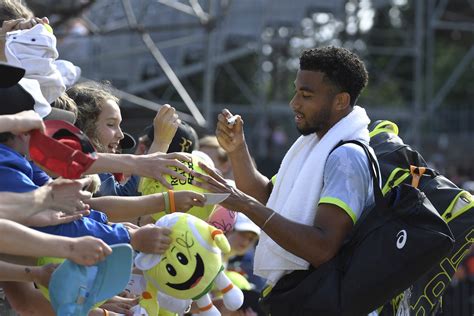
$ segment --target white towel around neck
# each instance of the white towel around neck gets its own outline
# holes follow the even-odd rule
[[[323,183],[324,166],[331,150],[342,140],[358,140],[369,143],[369,135],[367,127],[370,122],[365,110],[355,105],[352,111],[329,130],[320,141],[316,134],[299,137],[286,154],[281,164],[274,187],[268,201],[267,206],[292,221],[312,226],[314,221]],[[285,250],[277,244],[266,234],[262,232],[255,254],[254,267],[254,273],[266,279],[269,284],[274,285],[285,274],[295,270],[305,270],[309,268],[309,263]]]

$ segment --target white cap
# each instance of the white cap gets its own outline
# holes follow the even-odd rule
[[[236,222],[234,225],[234,230],[237,231],[243,231],[241,232],[249,231],[254,233],[258,235],[260,235],[261,231],[262,230],[245,215],[242,213],[238,213],[237,220],[236,218]]]
[[[193,150],[192,153],[194,155],[201,159],[206,165],[212,168],[215,168],[215,165],[210,156],[204,152],[197,150]]]

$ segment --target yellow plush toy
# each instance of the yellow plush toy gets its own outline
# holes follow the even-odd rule
[[[226,308],[233,311],[238,309],[243,304],[243,292],[232,283],[223,271],[222,254],[230,252],[230,246],[224,234],[219,230],[200,219],[186,213],[174,213],[162,217],[156,222],[156,226],[167,227],[172,230],[171,236],[172,242],[168,250],[162,255],[156,255],[140,253],[135,260],[136,267],[142,270],[147,283],[147,290],[154,292],[147,296],[158,297],[156,290],[176,299],[185,300],[193,299],[200,309],[200,315],[208,316],[221,314],[213,304],[208,293],[214,285],[223,293],[223,301]],[[155,316],[156,306],[152,308],[141,305],[148,311],[148,316]]]
[[[203,193],[207,192],[207,191],[199,187],[192,185],[191,183],[194,179],[194,177],[188,173],[175,167],[171,168],[187,178],[185,180],[181,180],[175,177],[168,175],[165,176],[165,180],[173,186],[173,191],[179,191],[188,190]],[[149,178],[143,178],[140,183],[138,191],[145,195],[166,192],[168,189],[162,185],[159,181]],[[215,205],[206,205],[202,207],[194,206],[186,212],[206,221],[214,209]],[[192,160],[191,162],[182,161],[190,169],[205,174],[205,172],[198,166],[198,162],[203,162],[203,160],[194,154],[188,154]],[[164,211],[152,214],[152,217],[157,220],[166,214]]]

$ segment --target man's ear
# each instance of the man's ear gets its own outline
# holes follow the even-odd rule
[[[335,105],[335,109],[339,111],[343,111],[350,107],[350,103],[351,99],[349,93],[345,92],[341,92],[337,94],[336,95],[334,98]]]

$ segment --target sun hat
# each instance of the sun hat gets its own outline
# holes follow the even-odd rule
[[[92,266],[85,266],[77,264],[69,260],[65,260],[53,273],[49,285],[49,293],[52,306],[57,316],[86,316],[96,303],[106,300],[122,291],[127,285],[131,277],[133,250],[129,244],[117,244],[111,246],[113,253],[106,257],[104,261]]]
[[[247,231],[252,232],[258,235],[260,235],[261,231],[260,227],[259,227],[254,223],[245,215],[242,213],[238,213],[236,221],[234,225],[234,231],[238,231],[245,232]]]

